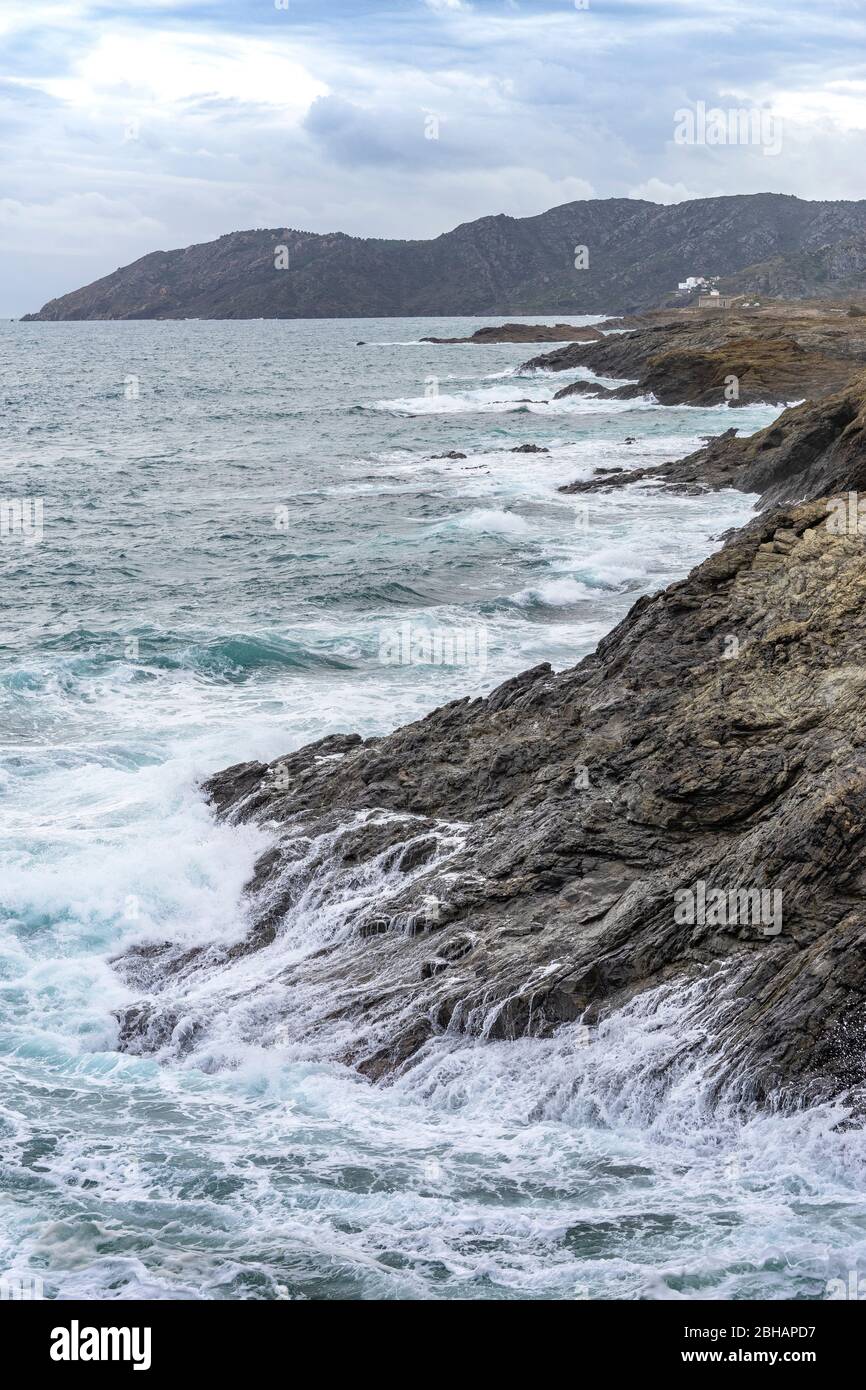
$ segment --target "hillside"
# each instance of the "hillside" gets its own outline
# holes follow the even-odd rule
[[[784,195],[760,194],[694,200],[670,206],[629,199],[588,200],[566,204],[534,217],[488,216],[427,241],[382,240],[281,229],[239,231],[186,249],[156,251],[106,277],[51,302],[27,320],[350,317],[635,312],[667,302],[679,281],[689,274],[719,275],[727,289],[798,297],[855,291],[866,282],[866,201],[811,202]],[[288,248],[288,269],[275,269],[275,249]],[[575,247],[588,248],[587,268],[575,269]]]

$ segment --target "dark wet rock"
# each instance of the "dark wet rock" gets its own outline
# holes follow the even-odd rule
[[[554,400],[574,395],[584,395],[595,397],[615,395],[615,392],[599,383],[586,380],[579,380],[562,388],[554,394]]]
[[[432,456],[433,460],[441,460],[445,459],[456,460],[462,460],[467,458],[467,454],[454,450],[453,450],[446,453]]]
[[[509,452],[523,454],[533,454],[548,453],[551,451],[546,447],[528,443],[511,449]]]
[[[559,400],[578,395],[585,395],[591,398],[613,400],[635,399],[644,393],[639,383],[627,383],[620,387],[613,388],[607,387],[600,383],[590,382],[580,380],[562,388],[554,394],[553,400]]]

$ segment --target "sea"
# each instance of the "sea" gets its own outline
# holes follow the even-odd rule
[[[780,406],[702,409],[552,395],[587,368],[554,376],[520,368],[544,346],[423,344],[424,336],[464,336],[495,319],[0,323],[0,1289],[30,1284],[50,1299],[367,1300],[820,1299],[866,1261],[863,1136],[840,1104],[786,1114],[719,1110],[684,1029],[688,1001],[675,991],[645,996],[603,1024],[589,1047],[573,1024],[545,1039],[486,1042],[451,1036],[435,1039],[403,1074],[372,1085],[313,1039],[234,1036],[229,1010],[220,1062],[194,1045],[148,1057],[119,1051],[117,1011],[137,999],[111,963],[139,941],[233,942],[245,934],[245,884],[272,830],[216,823],[199,790],[203,777],[246,759],[272,760],[330,732],[384,733],[455,697],[480,694],[539,661],[564,669],[588,654],[639,598],[683,576],[750,515],[757,499],[732,491],[686,498],[640,482],[611,493],[563,494],[557,488],[601,468],[636,468],[682,456],[733,422],[745,433],[768,424]],[[392,644],[406,633],[473,633],[466,644]],[[292,950],[294,922],[287,919],[272,951]]]

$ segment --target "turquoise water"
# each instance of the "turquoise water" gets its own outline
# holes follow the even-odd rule
[[[533,348],[421,345],[419,337],[473,332],[480,319],[332,322],[0,324],[3,415],[0,498],[42,499],[42,538],[1,537],[0,736],[0,1270],[39,1273],[49,1297],[350,1298],[822,1297],[828,1279],[857,1267],[863,1251],[862,1142],[826,1111],[785,1118],[719,1116],[707,1108],[698,1063],[659,1082],[659,1059],[676,1052],[687,1000],[659,995],[609,1023],[589,1050],[569,1028],[550,1040],[480,1045],[441,1039],[396,1083],[376,1088],[333,1061],[315,1038],[252,1034],[227,1010],[222,1047],[146,1058],[118,1053],[115,1010],[133,999],[110,962],[135,941],[233,942],[244,932],[243,888],[268,830],[215,825],[196,790],[200,778],[243,758],[272,759],[330,731],[383,732],[457,695],[478,693],[539,660],[563,667],[583,657],[638,597],[685,573],[753,503],[737,493],[690,500],[639,487],[605,497],[562,496],[556,486],[602,468],[677,458],[729,423],[728,412],[550,398],[566,379],[514,373]],[[412,629],[483,632],[483,663],[383,665],[380,642],[408,621]],[[749,407],[734,418],[744,432],[768,423],[775,410]],[[548,454],[511,454],[524,442],[548,447]],[[262,959],[262,992],[276,988]]]

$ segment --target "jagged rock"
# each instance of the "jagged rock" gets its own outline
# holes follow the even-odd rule
[[[674,980],[707,982],[693,1024],[714,1037],[717,1089],[764,1103],[793,1104],[833,1096],[866,1079],[862,1025],[866,1008],[866,743],[861,732],[866,671],[857,656],[866,633],[866,549],[863,538],[828,529],[829,503],[820,500],[767,515],[663,593],[641,600],[586,661],[557,675],[545,664],[510,680],[483,699],[456,701],[382,739],[324,739],[272,765],[244,764],[212,777],[205,790],[219,816],[276,826],[276,846],[262,858],[249,890],[250,931],[234,950],[250,954],[268,945],[312,876],[320,843],[344,872],[388,861],[392,876],[382,900],[361,909],[335,941],[280,973],[284,1029],[295,1026],[301,996],[333,1003],[307,1030],[324,1034],[348,1013],[353,1031],[341,1054],[373,1078],[407,1063],[429,1036],[448,1028],[487,1038],[546,1033],[566,1020],[594,1021],[640,992]],[[176,992],[160,1017],[159,978],[176,982],[190,966],[162,951],[144,975],[135,956],[119,964],[129,980],[144,980],[153,996],[122,1014],[122,1043],[133,1051],[159,1050],[176,1027]],[[703,885],[727,892],[781,894],[781,920],[679,920],[678,896]],[[183,1011],[184,1039],[206,1037],[213,1020],[203,1004]],[[194,980],[225,958],[222,950],[195,958]]]

